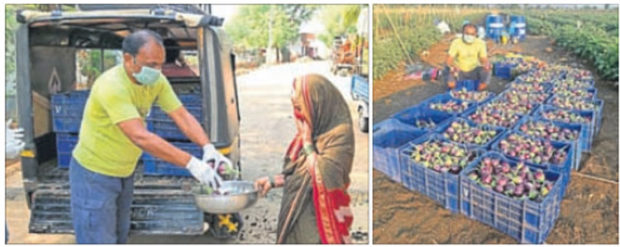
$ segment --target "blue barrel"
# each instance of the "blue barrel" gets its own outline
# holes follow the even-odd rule
[[[514,16],[510,16],[511,27],[515,26],[509,30],[510,32],[510,36],[513,37],[518,37],[520,41],[521,40],[525,39],[526,33],[526,21],[524,16],[516,16],[512,15]]]
[[[502,31],[503,31],[505,27],[504,26],[502,17],[499,15],[487,15],[486,20],[486,36],[489,38],[497,41],[501,37]]]

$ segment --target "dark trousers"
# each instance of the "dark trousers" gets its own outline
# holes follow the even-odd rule
[[[463,80],[477,80],[488,85],[489,85],[491,77],[491,72],[486,70],[481,66],[476,67],[474,70],[467,72],[459,71],[457,77],[455,78],[453,74],[450,70],[449,66],[446,66],[445,73],[447,76],[443,77],[446,78],[445,83],[453,81],[455,82]]]

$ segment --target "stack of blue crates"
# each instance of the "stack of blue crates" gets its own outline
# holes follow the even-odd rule
[[[427,196],[453,212],[458,212],[491,226],[523,243],[543,243],[553,227],[559,215],[560,204],[570,181],[570,170],[579,170],[582,152],[590,152],[594,138],[600,130],[604,102],[596,97],[598,91],[593,87],[594,83],[581,78],[568,78],[565,71],[555,71],[550,81],[540,82],[530,82],[517,78],[507,85],[506,90],[480,102],[472,102],[471,107],[461,112],[448,113],[429,109],[430,103],[444,103],[451,100],[461,102],[453,98],[451,92],[436,95],[397,113],[377,124],[373,130],[373,167],[408,189],[417,191]],[[484,145],[457,144],[475,153],[477,158],[470,162],[458,175],[447,172],[441,173],[425,167],[412,161],[411,157],[412,147],[428,141],[441,141],[450,142],[442,134],[454,121],[487,129],[493,129],[499,132],[497,136]],[[527,167],[543,170],[548,181],[553,182],[554,186],[547,196],[541,201],[513,198],[479,185],[466,176],[486,157],[497,158],[508,162],[512,166],[522,161]],[[565,150],[568,158],[558,164],[545,163],[539,164],[513,157],[509,157],[502,153],[498,146],[500,141],[514,133],[528,139],[544,140],[537,136],[532,136],[520,131],[520,127],[530,122],[537,122],[575,131],[577,135],[576,139],[566,141],[548,140],[554,148]],[[470,121],[473,113],[495,100],[504,100],[508,92],[514,92],[541,96],[529,111],[516,114],[516,120],[507,126],[480,125]],[[596,106],[591,110],[562,109],[549,103],[556,97],[569,97],[555,93],[565,80],[581,80],[580,88],[571,88],[571,94],[580,89],[581,100],[591,102]],[[565,119],[547,119],[548,113],[571,114],[584,118],[584,122],[571,122]],[[506,113],[504,109],[493,109],[493,115]],[[523,73],[537,73],[536,68]],[[421,126],[422,122],[434,124]],[[536,87],[528,88],[535,83]]]
[[[563,193],[567,185],[566,177],[552,171],[545,170],[545,177],[548,181],[552,181],[554,185],[550,192],[546,195],[542,201],[534,201],[527,199],[522,200],[520,199],[509,197],[492,189],[484,187],[467,177],[480,163],[481,160],[488,157],[508,162],[512,168],[517,165],[517,161],[507,158],[499,153],[491,151],[484,154],[465,168],[460,177],[460,212],[466,216],[479,221],[493,227],[502,232],[516,239],[521,243],[527,243],[538,244],[543,243],[546,238],[552,229],[555,222],[559,215],[560,204],[562,199]],[[526,165],[531,168],[538,169],[543,169],[532,165]]]
[[[78,140],[78,135],[84,110],[90,91],[73,91],[65,93],[53,94],[51,97],[51,111],[53,126],[53,130],[56,135],[57,156],[58,166],[62,168],[68,168],[72,154],[72,152],[76,145]]]
[[[196,157],[202,157],[203,152],[201,147],[191,142],[168,115],[155,104],[147,117],[147,126],[148,130],[167,140],[176,147]],[[177,166],[155,157],[145,152],[141,158],[144,165],[144,174],[155,176],[191,176],[187,169]],[[196,118],[198,122],[202,122],[203,116],[202,99],[200,91],[195,92],[176,94],[186,109]]]

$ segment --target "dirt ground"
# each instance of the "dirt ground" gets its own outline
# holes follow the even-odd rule
[[[605,101],[602,127],[599,134],[594,140],[592,153],[582,155],[581,171],[572,172],[570,183],[561,205],[561,214],[548,238],[546,243],[597,243],[618,244],[618,91],[605,81],[597,80],[598,97]],[[486,225],[468,218],[460,214],[454,214],[420,193],[408,190],[402,186],[390,180],[383,173],[373,170],[373,242],[379,244],[396,243],[416,243],[420,244],[443,243],[483,243],[488,244],[517,243],[516,240]],[[387,96],[376,98],[373,105],[374,124],[397,112],[436,94],[445,92],[448,88],[442,83],[420,83],[404,89],[394,88],[387,84],[374,83],[373,93],[387,93]],[[527,55],[532,55],[547,62],[567,64],[576,67],[586,67],[584,62],[562,50],[551,45],[551,41],[545,37],[535,37],[529,36],[524,43],[502,47],[496,47],[498,51],[502,50],[521,51]],[[503,90],[508,81],[493,77],[489,90],[497,93]],[[543,51],[548,47],[554,47],[552,52]],[[388,76],[403,72],[393,71]],[[397,80],[390,83],[395,85],[401,82]]]
[[[407,63],[403,60],[397,69],[391,71],[379,79],[373,81],[373,98],[375,101],[380,100],[394,93],[414,87],[422,86],[427,83],[440,83],[436,81],[426,82],[420,80],[408,79],[405,69]],[[420,62],[429,68],[433,67],[434,68],[443,69],[445,66],[445,62],[448,56],[447,52],[454,37],[454,35],[446,35],[438,42],[434,44],[429,48],[420,52],[418,55]],[[489,40],[487,43],[488,54],[492,55],[498,52],[521,52],[521,47],[509,45],[499,47],[495,45],[495,43]]]
[[[351,77],[338,77],[330,75],[327,61],[304,63],[296,63],[272,66],[258,69],[237,78],[241,116],[241,133],[242,175],[243,179],[252,181],[259,177],[276,174],[281,170],[283,155],[295,131],[290,102],[291,83],[294,76],[304,73],[319,73],[329,78],[339,89],[350,105],[353,116],[353,123],[358,123],[349,92]],[[282,193],[281,189],[274,189],[266,197],[259,200],[256,205],[242,212],[244,227],[236,239],[226,240],[217,240],[207,236],[150,236],[136,235],[130,236],[129,243],[141,244],[148,243],[168,244],[231,243],[276,243],[276,226]],[[27,230],[29,213],[25,200],[19,164],[15,164],[7,168],[6,179],[6,212],[10,234],[10,243],[75,243],[74,235],[29,234]],[[352,197],[352,206],[354,217],[352,232],[355,243],[368,243],[368,136],[360,131],[355,124],[355,156],[349,192]]]

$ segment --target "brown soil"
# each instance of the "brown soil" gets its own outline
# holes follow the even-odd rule
[[[413,87],[422,86],[428,83],[421,80],[404,79],[407,75],[405,71],[405,67],[407,63],[403,61],[399,65],[397,69],[392,70],[381,78],[373,81],[373,101],[377,101],[396,92]],[[437,68],[443,68],[448,57],[448,51],[452,40],[455,38],[454,35],[446,35],[438,42],[432,45],[429,49],[421,51],[418,55],[419,59],[424,63],[429,66]],[[504,54],[508,52],[521,52],[522,50],[520,45],[516,45],[496,46],[495,43],[489,40],[487,43],[487,47],[489,56],[492,56],[496,54]],[[441,82],[433,82],[437,84]]]
[[[373,204],[373,238],[375,244],[403,244],[407,243],[424,244],[446,244],[450,243],[469,244],[517,244],[516,240],[482,223],[472,220],[461,214],[454,214],[437,203],[420,193],[411,191],[393,182],[386,176],[377,171],[373,171],[374,191]],[[602,243],[611,244],[618,243],[618,184],[601,182],[587,178],[580,177],[573,174],[571,181],[561,205],[561,214],[545,243]]]
[[[420,80],[405,80],[404,77],[406,76],[405,69],[406,62],[399,63],[398,69],[393,70],[388,73],[379,80],[373,80],[373,84],[372,88],[373,92],[373,101],[376,101],[395,92],[417,86],[425,85],[425,82]]]
[[[618,244],[618,104],[617,89],[611,86],[609,82],[600,80],[595,74],[598,97],[605,101],[601,131],[594,139],[591,154],[582,153],[581,168],[578,173],[573,171],[570,183],[561,205],[560,215],[546,241],[548,243],[597,243]],[[375,170],[373,174],[373,217],[373,242],[378,244],[415,243],[477,243],[494,244],[517,243],[517,241],[493,228],[459,214],[452,213],[419,192],[409,191],[401,185],[391,181],[387,176]],[[388,89],[378,88],[383,85],[375,83],[373,91],[383,90],[381,99],[375,96],[374,107],[374,123],[379,122],[394,113],[419,102],[438,93],[446,92],[445,85],[429,84],[419,84],[403,90],[392,89],[391,94]],[[489,49],[489,53],[501,53],[509,51],[522,51],[526,55],[532,55],[546,62],[565,64],[592,70],[587,63],[576,58],[567,51],[552,45],[552,41],[545,37],[530,37],[525,42],[515,45],[497,46]],[[506,82],[493,77],[490,90],[497,93],[502,90]],[[432,54],[433,50],[446,51],[445,44],[438,44],[430,48]],[[584,174],[612,182],[604,182],[579,175]],[[394,86],[400,81],[391,81]],[[391,71],[388,76],[399,72]],[[442,56],[435,54],[428,57]],[[431,65],[434,60],[428,60]]]

